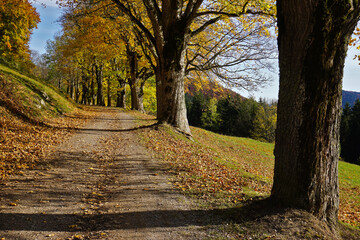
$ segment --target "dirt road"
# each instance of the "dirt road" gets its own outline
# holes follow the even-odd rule
[[[199,239],[206,236],[201,229],[204,224],[203,219],[199,219],[200,214],[192,210],[190,201],[175,191],[169,183],[168,176],[164,174],[158,161],[152,158],[145,148],[140,143],[136,133],[134,120],[130,115],[115,109],[94,108],[93,111],[97,111],[96,117],[87,124],[84,128],[79,130],[69,139],[56,148],[44,164],[33,170],[25,171],[23,176],[14,176],[10,180],[0,187],[0,239],[119,239]],[[144,120],[143,125],[150,124]]]

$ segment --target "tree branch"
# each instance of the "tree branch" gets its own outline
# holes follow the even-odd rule
[[[275,15],[268,12],[261,11],[245,10],[245,12],[243,8],[243,11],[238,13],[231,13],[220,11],[207,11],[201,12],[196,14],[196,18],[197,17],[208,15],[218,15],[230,17],[239,17],[243,15],[249,15],[247,14],[254,15],[259,15],[271,17],[276,17]]]
[[[154,36],[151,33],[144,25],[140,20],[133,15],[129,8],[127,8],[124,4],[119,1],[121,0],[112,0],[118,7],[120,11],[127,15],[133,23],[139,27],[144,33],[151,43],[155,46],[156,44]]]
[[[218,21],[222,18],[222,16],[218,16],[218,17],[211,19],[204,23],[204,24],[194,31],[191,32],[191,37],[195,36],[203,31],[209,26],[212,24],[216,23]]]

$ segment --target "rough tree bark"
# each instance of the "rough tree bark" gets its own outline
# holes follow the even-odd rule
[[[272,198],[286,205],[306,209],[322,220],[328,222],[330,226],[335,227],[337,223],[337,217],[339,202],[338,171],[339,147],[339,133],[343,69],[348,43],[359,17],[359,3],[355,1],[285,0],[277,0],[279,36],[278,38],[279,52],[280,82],[275,152],[275,164],[274,183],[272,191]]]
[[[157,113],[157,117],[160,122],[168,123],[187,135],[191,135],[187,117],[185,101],[184,85],[185,69],[185,55],[188,38],[189,30],[181,21],[175,18],[173,23],[168,25],[163,37],[163,39],[158,39],[159,45],[162,45],[158,49],[158,62],[156,67]]]

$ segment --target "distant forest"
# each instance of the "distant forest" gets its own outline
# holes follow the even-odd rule
[[[188,90],[186,96],[187,116],[190,125],[226,135],[242,137],[247,137],[266,142],[274,142],[275,138],[277,102],[268,102],[264,99],[260,99],[259,102],[252,98],[248,99],[241,96],[227,89],[222,89],[216,93],[205,91],[194,91],[194,89]]]
[[[359,146],[360,138],[360,101],[358,98],[352,108],[347,102],[343,110],[341,121],[340,139],[341,149],[341,157],[344,161],[360,165],[360,150]]]
[[[190,125],[202,128],[219,133],[232,136],[247,137],[266,142],[274,142],[275,140],[277,102],[267,102],[264,98],[257,101],[251,98],[247,99],[229,90],[222,90],[223,94],[204,91],[194,91],[194,89],[187,89],[186,99],[187,113]],[[340,133],[341,137],[341,160],[360,165],[360,149],[358,145],[360,141],[360,99],[360,93],[355,92],[343,91],[343,99],[344,105],[341,123],[341,129]]]

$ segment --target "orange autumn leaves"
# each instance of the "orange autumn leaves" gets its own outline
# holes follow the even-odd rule
[[[12,91],[16,87],[19,91],[20,85],[16,85],[11,82],[16,80],[5,80],[9,76],[0,73],[0,181],[5,179],[10,175],[16,173],[22,173],[23,169],[34,167],[50,150],[54,146],[64,139],[70,132],[67,128],[77,126],[85,121],[74,118],[66,118],[38,119],[34,117],[34,112],[30,109],[25,107],[23,101]]]
[[[168,171],[176,176],[175,185],[183,191],[186,191],[197,196],[201,199],[207,200],[212,206],[223,205],[231,205],[240,201],[248,200],[256,195],[258,196],[269,193],[271,185],[259,179],[245,176],[242,172],[237,169],[232,168],[218,162],[219,155],[206,147],[202,147],[198,144],[184,139],[177,139],[169,134],[165,128],[159,131],[147,130],[146,135],[147,145],[164,158],[169,167]]]
[[[35,125],[19,119],[9,112],[6,108],[1,106],[0,109],[0,181],[4,180],[10,175],[15,173],[22,174],[23,169],[32,168],[45,158],[45,156],[50,153],[54,146],[55,146],[68,137],[71,131],[65,129],[68,127],[73,127],[84,123],[84,119],[80,120],[76,118],[59,118],[51,120],[51,124],[57,127],[48,127]]]

